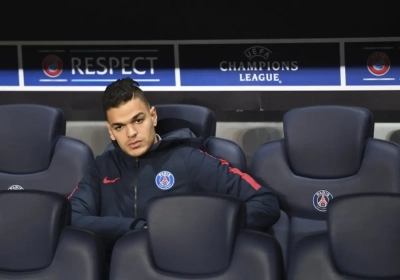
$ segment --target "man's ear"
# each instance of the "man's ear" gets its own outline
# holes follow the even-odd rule
[[[109,135],[112,141],[115,141],[116,140],[112,132],[112,129],[109,123],[107,121],[106,125],[109,133]]]
[[[153,126],[155,127],[157,124],[157,112],[155,107],[153,107],[155,106],[151,107],[150,112],[151,117]]]

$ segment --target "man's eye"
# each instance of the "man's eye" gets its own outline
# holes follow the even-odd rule
[[[116,129],[114,130],[120,130],[124,127],[120,126],[118,126],[114,128]]]
[[[143,121],[143,119],[138,119],[137,118],[136,123],[142,123]]]

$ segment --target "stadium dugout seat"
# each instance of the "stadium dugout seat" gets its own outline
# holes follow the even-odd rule
[[[69,227],[71,214],[69,201],[63,196],[56,193],[33,190],[17,191],[0,191],[0,280],[78,280],[102,280],[104,276],[103,266],[104,262],[104,254],[101,250],[100,244],[95,236],[87,231]]]
[[[131,231],[119,239],[114,246],[110,269],[110,280],[123,280],[127,279],[148,280],[178,279],[241,280],[245,279],[258,280],[283,280],[283,269],[281,249],[277,241],[265,233],[243,230],[244,211],[243,206],[236,198],[221,196],[200,196],[177,195],[160,198],[156,198],[149,201],[147,221],[148,230]]]
[[[213,111],[205,107],[196,105],[184,104],[164,104],[155,106],[158,117],[158,123],[156,128],[157,134],[163,135],[171,131],[183,128],[189,128],[193,133],[199,137],[207,138],[216,135],[216,119]]]
[[[300,279],[315,280],[323,279],[328,280],[357,279],[362,280],[372,279],[376,280],[391,279],[400,279],[400,223],[396,222],[400,216],[400,194],[381,193],[383,194],[354,194],[335,198],[329,205],[329,210],[327,214],[328,228],[327,232],[311,235],[299,241],[296,246],[292,256],[288,280],[296,280]]]
[[[71,190],[83,176],[87,167],[94,158],[91,148],[82,142],[65,136],[66,122],[63,112],[59,109],[46,106],[29,104],[0,105],[0,190],[39,190],[56,192],[67,196]]]
[[[373,139],[373,133],[374,125],[372,115],[368,109],[342,106],[312,106],[290,110],[283,117],[284,139],[263,144],[255,153],[249,172],[260,183],[270,187],[277,195],[283,212],[280,219],[273,227],[273,233],[281,244],[287,265],[287,258],[296,242],[309,234],[326,230],[326,215],[330,201],[342,195],[357,193],[365,193],[388,192],[397,193],[400,189],[400,150],[396,144],[384,140]]]
[[[156,127],[156,132],[162,136],[172,131],[184,128],[190,129],[197,137],[203,137],[206,141],[206,152],[215,157],[225,159],[233,168],[237,168],[243,172],[247,170],[247,165],[244,153],[240,146],[229,140],[216,137],[216,120],[213,111],[203,106],[183,104],[166,104],[155,106],[158,116],[158,123]],[[111,142],[104,151],[114,149],[113,144]]]

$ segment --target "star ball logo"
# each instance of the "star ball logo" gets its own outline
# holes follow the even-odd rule
[[[52,54],[50,54],[43,59],[42,66],[43,71],[48,77],[53,78],[57,77],[62,73],[63,69],[63,63],[60,57],[56,55]]]
[[[370,55],[367,60],[367,67],[370,73],[376,76],[380,76],[384,75],[389,71],[390,67],[390,60],[388,56],[385,53],[381,52],[375,52],[371,54]]]

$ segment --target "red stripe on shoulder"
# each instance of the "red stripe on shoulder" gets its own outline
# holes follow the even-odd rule
[[[238,175],[249,184],[256,190],[259,190],[261,187],[261,185],[256,182],[249,174],[243,172],[236,168],[229,167],[229,172],[233,173]],[[199,151],[203,153],[204,153],[208,156],[213,157],[211,158],[217,159],[224,165],[229,165],[228,161],[225,160],[220,158],[217,158],[204,151],[200,150]]]
[[[229,167],[229,172],[240,175],[242,179],[246,181],[249,184],[256,190],[259,190],[261,187],[261,185],[256,182],[249,174],[242,172],[239,169],[235,168]]]
[[[67,199],[69,200],[75,192],[79,187],[77,184],[71,193],[68,197]]]

